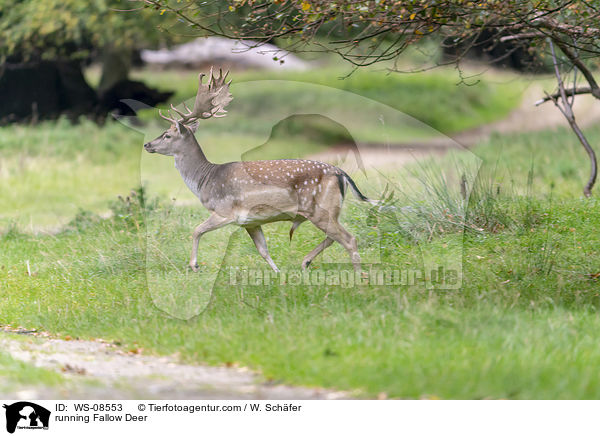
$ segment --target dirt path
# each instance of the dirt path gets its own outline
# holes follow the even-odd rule
[[[345,398],[349,394],[319,389],[287,386],[262,381],[259,375],[245,368],[232,368],[181,364],[172,356],[162,357],[124,352],[117,347],[103,341],[63,340],[25,335],[0,330],[0,349],[8,353],[14,358],[33,365],[62,373],[68,381],[65,385],[58,388],[27,386],[15,392],[3,392],[0,385],[0,397],[15,399],[75,399],[79,398],[100,399],[297,399],[334,399]]]
[[[388,166],[400,166],[431,155],[442,154],[450,149],[460,147],[469,148],[488,138],[495,132],[510,133],[532,132],[547,129],[554,129],[560,126],[568,127],[567,121],[557,108],[550,101],[537,107],[533,104],[544,95],[544,90],[539,84],[533,84],[525,91],[521,105],[504,119],[450,136],[441,135],[428,140],[399,144],[361,144],[358,148],[363,165],[367,168],[371,167],[380,168]],[[347,171],[352,172],[358,169],[357,159],[352,158],[353,147],[348,145],[343,145],[312,155],[308,159],[323,161],[340,166]],[[574,109],[577,121],[582,128],[600,121],[600,105],[594,97],[587,95],[582,95],[577,97]]]

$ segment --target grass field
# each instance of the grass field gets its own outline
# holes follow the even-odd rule
[[[214,232],[201,241],[203,268],[218,272],[211,300],[202,315],[185,320],[170,316],[156,306],[151,296],[172,296],[162,302],[171,307],[194,292],[198,276],[185,272],[192,226],[202,219],[204,212],[197,206],[173,206],[168,195],[179,189],[167,181],[151,186],[145,205],[150,217],[145,222],[139,192],[127,200],[115,200],[116,192],[125,196],[138,186],[141,135],[112,123],[101,129],[85,122],[73,129],[62,123],[3,128],[0,146],[3,152],[1,184],[10,195],[0,198],[4,233],[0,240],[0,323],[40,329],[59,336],[107,339],[158,354],[176,353],[187,362],[248,365],[273,381],[348,390],[369,398],[383,392],[397,398],[599,398],[600,387],[597,310],[600,304],[598,253],[600,216],[598,200],[580,198],[587,167],[585,156],[570,131],[495,136],[472,151],[484,161],[464,220],[472,229],[463,233],[437,212],[456,206],[452,197],[417,198],[419,192],[397,197],[430,219],[429,232],[419,220],[397,219],[385,213],[373,215],[364,205],[348,199],[343,217],[344,224],[357,235],[362,259],[380,259],[379,268],[423,269],[422,249],[463,245],[463,287],[459,290],[433,292],[420,283],[398,286],[361,285],[356,287],[280,284],[231,286],[229,271],[234,267],[266,269],[247,235],[240,233]],[[288,224],[272,224],[265,228],[271,254],[282,269],[296,270],[304,254],[321,241],[321,235],[308,224],[299,228],[291,245],[287,239]],[[311,141],[301,138],[291,141],[283,136],[268,142],[269,157],[300,150]],[[218,161],[240,153],[237,141],[225,138],[217,145],[207,142],[207,154]],[[317,259],[312,271],[347,267],[347,254],[334,245],[328,251],[329,264]],[[172,265],[156,263],[157,254],[147,247],[146,227],[167,251]],[[52,235],[37,233],[26,225],[32,220],[61,224]],[[0,355],[0,368],[21,372],[12,360]],[[451,154],[429,165],[440,168],[452,165]],[[588,131],[590,142],[598,143],[600,129]],[[142,166],[142,176],[164,165],[155,162],[156,167]],[[219,273],[215,266],[221,253],[227,253]],[[112,212],[107,219],[96,214],[109,208]],[[200,293],[196,305],[202,306],[207,295]],[[358,186],[365,186],[365,179],[357,177]],[[377,195],[367,184],[367,194]]]

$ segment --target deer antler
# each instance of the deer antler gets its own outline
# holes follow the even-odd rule
[[[182,112],[171,105],[171,109],[182,118],[176,121],[185,125],[199,119],[207,119],[213,117],[223,117],[228,112],[224,109],[233,98],[229,90],[230,81],[226,82],[228,71],[223,75],[222,69],[219,69],[219,76],[213,75],[213,70],[211,66],[208,83],[204,84],[203,81],[205,74],[201,73],[199,76],[199,85],[193,109],[192,111],[183,102],[186,112]],[[166,117],[161,114],[159,115],[175,124],[176,120]]]
[[[175,124],[177,120],[173,117],[169,109],[169,112],[168,110],[169,117],[166,116],[162,114],[161,110],[159,108],[159,115],[164,119],[172,123],[173,124]]]

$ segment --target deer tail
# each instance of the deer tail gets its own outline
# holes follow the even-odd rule
[[[371,204],[376,206],[379,205],[379,201],[370,199],[363,194],[358,188],[356,184],[348,174],[342,171],[338,175],[338,179],[340,186],[340,190],[342,194],[342,197],[344,197],[347,189],[349,187],[355,197],[360,200]]]

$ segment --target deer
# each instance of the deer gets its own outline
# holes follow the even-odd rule
[[[304,271],[318,255],[335,242],[341,244],[349,254],[353,267],[357,271],[361,271],[361,262],[357,247],[357,239],[339,223],[339,218],[346,192],[350,190],[358,200],[375,204],[379,203],[362,194],[350,176],[340,168],[323,162],[301,159],[289,159],[229,162],[220,164],[209,161],[194,136],[201,120],[226,116],[225,108],[233,98],[229,89],[231,81],[227,82],[229,72],[214,74],[211,67],[207,83],[203,83],[205,74],[200,74],[197,94],[192,110],[183,102],[184,109],[178,110],[172,103],[165,116],[159,109],[159,116],[171,123],[170,128],[153,140],[144,144],[144,149],[150,153],[157,153],[173,157],[177,169],[186,185],[210,213],[209,217],[194,229],[189,267],[195,272],[199,271],[198,260],[199,239],[205,234],[231,224],[245,228],[260,254],[276,274],[279,270],[270,255],[261,225],[279,221],[291,221],[292,226],[289,232],[290,242],[294,232],[302,222],[309,221],[324,233],[326,238],[304,257],[301,266]]]

